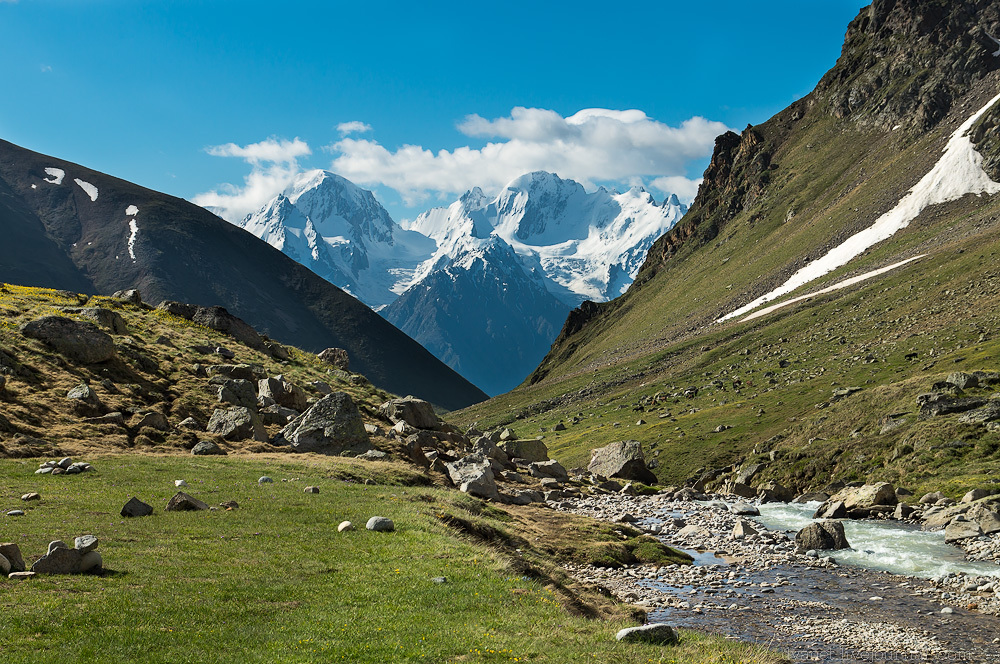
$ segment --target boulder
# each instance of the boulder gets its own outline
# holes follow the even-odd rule
[[[386,517],[378,516],[373,516],[366,522],[366,529],[377,532],[392,532],[395,530],[394,523],[392,520]]]
[[[744,519],[738,519],[736,524],[733,529],[732,536],[734,539],[741,540],[751,535],[760,534],[753,526],[752,522]]]
[[[316,355],[322,361],[332,365],[344,371],[349,371],[349,357],[348,353],[345,349],[337,348],[327,348]]]
[[[552,478],[560,482],[569,482],[569,476],[565,468],[555,460],[550,460],[539,462],[533,462],[529,464],[528,469],[531,476],[538,478]]]
[[[220,364],[207,367],[207,372],[210,377],[220,376],[224,378],[249,381],[255,383],[259,380],[266,377],[266,372],[261,366],[254,364]]]
[[[843,501],[829,500],[820,506],[813,515],[813,519],[844,519],[848,517],[848,511]]]
[[[616,634],[616,640],[626,643],[647,643],[659,645],[672,645],[679,642],[679,637],[675,629],[669,625],[664,623],[654,623],[641,626],[622,629]]]
[[[393,399],[382,404],[380,408],[380,413],[395,424],[402,421],[417,429],[439,429],[442,423],[435,413],[431,404],[423,400],[410,396],[398,399]]]
[[[177,492],[168,502],[164,511],[168,512],[179,511],[202,511],[210,509],[209,505],[200,500],[193,497],[183,492]]]
[[[759,510],[755,507],[745,502],[737,502],[728,509],[734,514],[740,516],[759,516],[760,514]]]
[[[286,408],[301,412],[308,408],[308,399],[304,391],[296,385],[286,379],[281,374],[273,377],[263,379],[258,382],[258,393],[261,398],[270,398],[277,404]]]
[[[197,306],[190,317],[191,321],[228,335],[250,347],[259,351],[266,352],[266,348],[262,337],[247,323],[229,312],[221,306],[205,307]]]
[[[594,450],[588,468],[588,472],[610,478],[617,478],[629,481],[635,481],[650,485],[657,484],[658,480],[653,472],[649,470],[645,462],[641,442],[634,440],[626,440],[613,443]]]
[[[230,441],[237,441],[251,439],[262,442],[269,440],[259,417],[255,411],[245,407],[231,407],[227,409],[216,409],[213,413],[206,428],[208,432],[217,434]]]
[[[920,409],[920,415],[924,417],[933,417],[963,412],[982,407],[987,404],[987,399],[982,397],[954,397],[939,393],[923,394],[918,397],[918,402]]]
[[[912,507],[901,502],[897,504],[897,505],[893,514],[893,519],[900,520],[907,519],[914,513],[915,509]]]
[[[0,553],[9,563],[10,567],[9,572],[22,572],[26,570],[24,561],[18,546],[16,543],[2,543],[0,546]]]
[[[987,497],[991,495],[991,493],[984,489],[973,489],[966,493],[963,497],[960,502],[965,503],[971,503]]]
[[[757,488],[757,496],[761,502],[782,502],[786,503],[791,502],[794,496],[794,492],[776,481],[772,480]]]
[[[741,468],[735,479],[736,482],[741,484],[750,485],[755,476],[765,468],[765,464],[749,464]]]
[[[255,389],[255,384],[245,379],[225,379],[222,384],[217,386],[217,395],[219,403],[248,408],[251,409],[256,409],[258,404],[258,398]]]
[[[111,359],[115,354],[114,344],[111,336],[102,331],[93,323],[77,321],[66,317],[49,315],[29,322],[21,326],[20,331],[24,336],[41,341],[66,357],[85,364],[100,363]]]
[[[132,497],[123,507],[120,512],[122,517],[137,517],[148,516],[153,513],[153,507],[134,497]]]
[[[283,427],[300,414],[300,412],[277,404],[273,404],[260,409],[259,414],[262,420],[265,425],[279,425]]]
[[[945,531],[945,539],[946,543],[953,543],[961,540],[980,536],[984,534],[982,529],[977,522],[957,518],[946,526]]]
[[[962,390],[979,387],[979,378],[974,374],[963,372],[953,372],[946,377],[945,382],[949,383]]]
[[[128,333],[127,325],[123,317],[115,311],[98,307],[90,307],[86,308],[62,308],[64,312],[78,315],[89,320],[112,334],[121,335]]]
[[[977,523],[985,534],[992,534],[1000,532],[1000,503],[985,501],[973,505],[966,513],[966,517],[971,521]]]
[[[200,441],[191,450],[192,455],[227,455],[227,453],[216,443],[212,441]]]
[[[125,303],[136,305],[141,305],[142,301],[140,291],[136,289],[129,289],[125,290],[120,290],[113,293],[112,297]]]
[[[140,418],[135,428],[140,429],[147,427],[162,431],[169,431],[169,424],[166,417],[161,413],[157,411],[148,411],[139,413]]]
[[[938,490],[934,492],[930,492],[922,496],[919,500],[920,504],[928,504],[932,505],[945,498],[944,494]]]
[[[96,392],[90,386],[85,383],[81,383],[67,392],[67,399],[74,401],[74,412],[79,415],[84,416],[97,416],[103,411],[104,406]]]
[[[486,457],[496,461],[505,467],[512,467],[508,456],[495,442],[484,436],[479,436],[473,440],[471,446],[472,452]]]
[[[823,492],[811,492],[802,494],[796,497],[792,502],[798,504],[810,502],[824,502],[830,498],[830,494]]]
[[[303,452],[314,452],[331,455],[339,455],[345,453],[360,454],[371,449],[371,443],[359,410],[349,395],[343,392],[335,392],[323,397],[307,410],[287,424],[282,430],[278,438],[291,446],[294,451]]]
[[[734,495],[743,498],[755,498],[757,494],[756,490],[752,487],[746,484],[738,482],[727,482],[723,488],[723,492],[730,495]]]
[[[459,490],[478,497],[496,500],[500,499],[494,475],[489,459],[480,455],[471,455],[452,462],[446,462],[445,467],[450,479]]]
[[[547,446],[540,440],[518,440],[515,439],[503,441],[498,447],[511,459],[519,458],[531,463],[545,461],[549,460]]]
[[[103,568],[103,558],[99,552],[91,550],[83,554],[80,560],[80,572],[83,573]]]
[[[898,502],[893,485],[883,482],[874,484],[867,484],[857,487],[847,487],[839,491],[829,499],[828,503],[843,502],[845,507],[849,511],[856,508],[866,508],[881,505],[894,506]]]
[[[839,521],[821,521],[810,524],[798,532],[795,537],[796,548],[799,553],[810,550],[837,550],[851,547],[845,536],[843,523]]]
[[[40,574],[77,574],[82,571],[81,562],[84,554],[80,551],[63,547],[50,547],[49,552],[33,564],[30,571]]]

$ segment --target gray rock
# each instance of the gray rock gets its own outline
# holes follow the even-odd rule
[[[73,459],[70,457],[64,457],[57,462],[57,467],[64,469],[69,468],[73,463]]]
[[[626,440],[613,443],[592,451],[592,457],[587,469],[590,473],[609,478],[614,478],[638,482],[649,485],[657,484],[657,477],[650,471],[645,462],[641,442],[634,440]]]
[[[200,441],[191,450],[192,455],[227,455],[226,451],[221,448],[218,444],[212,441]]]
[[[946,382],[951,384],[962,390],[978,387],[979,385],[979,379],[976,375],[963,372],[953,372],[946,377]]]
[[[848,511],[845,505],[842,501],[836,501],[830,500],[820,505],[813,515],[813,519],[844,519],[848,517]]]
[[[33,564],[30,570],[38,574],[77,574],[81,572],[81,562],[84,554],[80,551],[63,547],[51,548],[48,553]]]
[[[766,468],[765,464],[749,464],[741,468],[735,479],[736,482],[741,484],[750,485],[753,479],[760,472]]]
[[[756,507],[745,502],[738,502],[730,507],[730,511],[734,514],[740,516],[759,516],[760,512]]]
[[[960,502],[965,503],[971,503],[987,497],[991,495],[989,491],[982,489],[973,489],[966,493],[963,497]]]
[[[811,549],[836,550],[850,548],[844,532],[844,527],[842,521],[821,521],[810,524],[798,532],[795,537],[796,551],[803,552]]]
[[[255,411],[248,408],[235,406],[227,409],[215,409],[206,427],[208,432],[218,434],[227,440],[234,441],[252,439],[258,441],[267,441],[267,434],[259,417]]]
[[[934,505],[938,500],[946,499],[943,493],[939,491],[935,491],[926,494],[919,499],[920,504],[929,504]]]
[[[224,404],[229,404],[250,409],[256,409],[258,404],[258,395],[254,388],[254,383],[244,379],[226,379],[222,384],[217,387],[217,394],[218,402]]]
[[[117,411],[85,419],[86,422],[96,424],[109,424],[124,427],[126,423],[123,413]]]
[[[115,335],[122,335],[128,333],[127,325],[123,317],[116,312],[108,309],[97,307],[90,307],[88,308],[64,308],[63,312],[75,314],[88,319],[100,327],[109,331]]]
[[[55,540],[50,542],[47,549],[47,553],[52,553],[56,549],[62,548],[66,549],[70,548],[64,541],[60,540]]]
[[[101,554],[96,551],[92,550],[83,554],[80,560],[79,569],[81,573],[89,572],[103,568],[103,559]]]
[[[756,490],[750,485],[735,481],[733,482],[728,482],[724,488],[724,493],[737,496],[743,498],[755,498],[757,494]]]
[[[322,398],[302,414],[295,418],[282,429],[279,438],[290,445],[294,451],[337,455],[345,453],[361,454],[371,449],[371,443],[359,410],[349,395],[343,392],[335,392]]]
[[[267,372],[259,364],[228,364],[212,365],[207,368],[208,375],[213,378],[220,377],[224,379],[245,380],[254,383],[267,376]]]
[[[177,492],[168,502],[165,508],[165,512],[184,511],[202,511],[210,509],[209,505],[183,492]]]
[[[893,514],[893,517],[898,520],[907,519],[914,513],[914,508],[901,502],[897,504],[897,505]]]
[[[120,290],[115,292],[112,297],[126,303],[137,305],[141,305],[142,301],[140,291],[136,289],[129,289],[125,290]]]
[[[67,392],[67,399],[77,402],[74,407],[77,414],[82,415],[98,414],[104,406],[96,392],[86,383],[81,383]]]
[[[168,431],[170,427],[166,417],[161,413],[157,411],[148,411],[139,413],[140,418],[135,428],[138,430],[146,427],[162,431]]]
[[[5,576],[11,572],[11,564],[9,560],[4,556],[0,553],[0,575]]]
[[[395,424],[402,421],[415,428],[433,430],[440,428],[442,423],[434,411],[431,404],[423,400],[410,396],[399,399],[393,399],[384,403],[380,407],[380,413]]]
[[[734,539],[741,540],[751,535],[760,534],[753,526],[751,522],[744,519],[738,519],[736,524],[733,529],[732,536]]]
[[[392,520],[388,518],[380,516],[372,516],[366,524],[366,529],[369,530],[379,532],[391,532],[396,529]]]
[[[20,580],[26,580],[36,576],[36,573],[31,571],[24,571],[20,572],[12,572],[8,575],[8,579],[17,581]]]
[[[342,521],[338,526],[338,532],[342,532],[351,531],[355,529],[351,521]]]
[[[177,424],[178,428],[193,431],[199,431],[203,430],[201,425],[194,417],[188,417]]]
[[[846,487],[831,497],[829,503],[840,501],[844,503],[845,508],[849,511],[858,508],[868,508],[881,505],[894,506],[898,502],[893,485],[883,482],[874,484],[868,484],[858,487]]]
[[[134,497],[132,497],[123,507],[120,513],[124,517],[139,517],[148,516],[153,513],[153,507]]]
[[[679,638],[675,629],[669,625],[664,623],[654,623],[641,626],[622,629],[616,634],[616,640],[627,643],[649,643],[659,645],[672,645],[679,642]]]
[[[273,478],[270,477],[265,475],[266,476],[261,476],[258,480],[258,484],[260,485],[265,484],[269,484],[274,482]]]
[[[298,416],[300,412],[275,403],[275,404],[264,407],[259,412],[261,419],[265,425],[276,425],[285,426],[293,419]]]
[[[787,503],[792,501],[794,494],[792,490],[785,487],[775,480],[772,480],[757,488],[757,496],[761,502],[765,503],[772,502],[782,502]]]
[[[376,461],[388,459],[388,454],[380,450],[372,449],[356,456],[357,459],[369,461]]]
[[[306,486],[303,493],[316,494],[320,493],[320,488],[316,486]]]
[[[445,465],[449,478],[459,490],[475,496],[496,500],[500,499],[493,471],[488,458],[478,455],[470,455],[456,461],[446,463]]]
[[[2,543],[0,546],[0,555],[4,556],[10,565],[10,572],[24,572],[26,568],[22,555],[16,543]]]
[[[507,454],[493,441],[487,437],[483,436],[479,436],[472,441],[472,453],[481,455],[496,461],[506,468],[511,468],[513,467]]]
[[[971,521],[961,521],[956,519],[947,525],[945,529],[945,539],[946,543],[953,543],[965,539],[976,537],[983,535],[983,531],[977,522]]]
[[[291,359],[291,355],[288,348],[278,343],[265,340],[264,345],[267,352],[272,357],[280,361],[287,361]]]
[[[992,534],[1000,532],[1000,503],[988,501],[975,504],[967,511],[966,515],[969,520],[974,521],[978,524],[985,534]]]
[[[74,543],[74,548],[84,553],[94,550],[99,545],[99,540],[96,536],[90,535],[82,535],[75,538]]]
[[[569,482],[569,476],[565,468],[555,460],[548,460],[550,461],[534,462],[529,464],[528,469],[531,476],[538,478],[551,478],[560,482]]]
[[[328,348],[317,354],[318,359],[324,362],[332,365],[344,371],[349,371],[349,356],[346,350],[339,348]]]
[[[312,381],[307,385],[310,387],[322,396],[330,394],[334,391],[332,388],[327,382],[316,380],[317,381]]]
[[[20,331],[24,336],[41,341],[68,358],[86,364],[100,363],[111,359],[115,354],[114,344],[111,336],[102,331],[92,323],[82,322],[60,316],[45,316],[22,325]]]
[[[258,393],[261,398],[269,397],[278,405],[300,412],[304,411],[308,406],[308,399],[304,391],[296,385],[286,379],[282,375],[261,379],[258,383]]]
[[[26,502],[40,500],[41,498],[40,494],[36,492],[29,492],[21,496],[21,500]]]

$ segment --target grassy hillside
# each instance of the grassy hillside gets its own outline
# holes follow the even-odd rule
[[[519,389],[455,414],[458,421],[486,427],[509,423],[523,436],[542,434],[554,456],[568,466],[586,464],[591,449],[618,439],[642,440],[662,482],[676,484],[697,476],[701,470],[776,456],[766,474],[801,490],[823,486],[832,480],[885,479],[920,488],[946,488],[955,494],[987,481],[1000,471],[997,434],[983,426],[958,424],[958,416],[924,419],[917,416],[916,397],[954,370],[999,370],[996,309],[999,199],[970,197],[926,210],[909,227],[839,269],[792,294],[809,293],[839,281],[925,253],[925,258],[856,286],[783,309],[753,321],[715,324],[714,320],[783,282],[791,273],[871,223],[890,208],[933,165],[950,133],[999,89],[994,76],[961,101],[936,130],[924,134],[870,129],[815,109],[800,116],[798,105],[743,133],[738,150],[769,155],[766,186],[744,198],[740,210],[720,224],[718,215],[705,217],[675,249],[655,246],[640,279],[625,296],[607,305],[570,335],[567,328],[537,372]],[[834,391],[848,386],[862,389],[841,400],[833,400]],[[684,397],[686,388],[698,388],[697,396]],[[883,432],[889,419],[900,424]],[[551,430],[561,420],[567,431]]]

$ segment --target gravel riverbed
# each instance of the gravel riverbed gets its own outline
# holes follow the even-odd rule
[[[724,502],[675,501],[660,495],[644,497],[605,495],[561,501],[553,507],[611,522],[629,523],[657,536],[662,542],[696,555],[695,565],[639,566],[615,569],[567,565],[568,572],[580,580],[602,586],[622,600],[646,608],[650,622],[668,622],[678,626],[725,634],[729,637],[755,641],[782,651],[795,662],[851,663],[893,661],[1000,662],[1000,579],[952,574],[930,580],[839,565],[834,558],[795,553],[794,533],[769,530],[749,517],[734,514]],[[987,541],[969,556],[991,561],[999,557]],[[757,532],[740,538],[734,536],[734,529],[740,521]]]

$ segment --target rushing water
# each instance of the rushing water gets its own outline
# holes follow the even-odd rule
[[[931,578],[952,573],[1000,577],[1000,566],[986,562],[972,562],[965,559],[963,551],[957,547],[945,543],[943,531],[927,532],[913,526],[890,521],[860,520],[844,520],[845,535],[852,548],[830,552],[838,563],[918,577]],[[768,503],[759,506],[761,516],[755,519],[770,529],[797,531],[814,521],[812,517],[820,502],[800,504]]]

